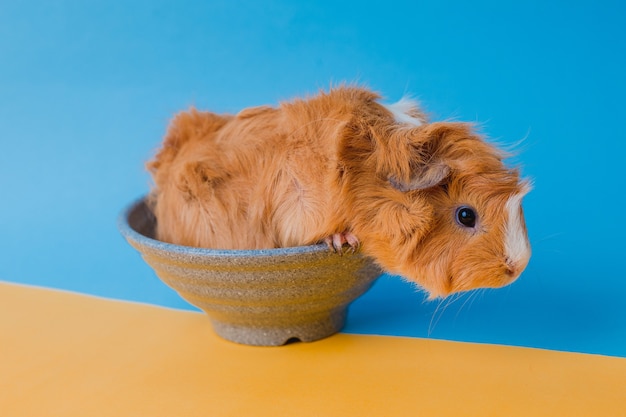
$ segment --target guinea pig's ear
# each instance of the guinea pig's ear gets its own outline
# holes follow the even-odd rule
[[[431,188],[442,183],[448,176],[450,172],[450,168],[445,164],[441,162],[426,164],[414,168],[412,177],[407,181],[400,181],[394,178],[393,176],[389,177],[389,181],[392,186],[400,191],[404,192],[412,190],[418,190]]]
[[[401,191],[418,190],[430,188],[440,184],[449,176],[451,169],[442,156],[438,154],[440,132],[430,128],[431,124],[418,127],[410,128],[403,126],[396,126],[385,130],[383,135],[372,132],[376,143],[375,156],[378,174],[387,178],[392,186]]]
[[[413,128],[401,126],[386,129],[383,135],[374,135],[376,142],[376,149],[377,171],[380,175],[385,176],[393,187],[401,191],[417,190],[431,188],[444,182],[453,170],[457,170],[469,159],[474,163],[483,161],[481,155],[491,155],[494,151],[481,141],[480,137],[473,133],[471,125],[466,123],[436,122]]]

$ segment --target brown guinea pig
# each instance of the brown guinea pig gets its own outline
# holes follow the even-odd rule
[[[278,108],[258,107],[247,109],[234,116],[192,110],[178,114],[171,124],[162,148],[148,166],[155,184],[152,194],[155,214],[158,221],[157,239],[182,245],[223,249],[256,249],[307,245],[323,241],[340,252],[344,243],[372,258],[386,271],[403,276],[421,286],[434,298],[482,287],[498,287],[509,284],[519,276],[529,261],[531,252],[520,202],[531,186],[516,171],[503,165],[504,153],[482,139],[465,123],[429,122],[413,101],[404,99],[393,105],[382,105],[377,94],[360,87],[339,87],[311,98],[281,104]]]

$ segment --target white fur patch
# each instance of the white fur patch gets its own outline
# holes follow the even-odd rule
[[[398,102],[391,104],[383,105],[387,110],[391,112],[396,122],[402,124],[409,124],[415,126],[420,126],[425,122],[418,118],[411,115],[413,113],[419,108],[418,103],[414,100],[407,97],[402,97]]]
[[[521,212],[521,202],[527,190],[510,197],[506,204],[506,211],[508,215],[508,219],[506,227],[505,238],[505,252],[508,259],[515,264],[527,262],[530,256],[530,246],[522,223]]]

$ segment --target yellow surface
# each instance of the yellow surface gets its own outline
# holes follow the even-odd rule
[[[521,348],[391,337],[339,335],[310,344],[295,344],[277,348],[246,347],[224,341],[215,336],[206,317],[202,314],[101,299],[50,290],[0,283],[0,416],[429,416],[626,416],[626,359]]]

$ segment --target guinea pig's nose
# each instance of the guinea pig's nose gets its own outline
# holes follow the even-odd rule
[[[518,277],[525,268],[527,262],[523,261],[518,261],[516,262],[509,259],[506,260],[505,270],[505,274],[512,279],[514,279]]]
[[[518,274],[516,274],[516,269],[514,265],[507,264],[505,272],[506,275],[510,277],[514,277]]]

